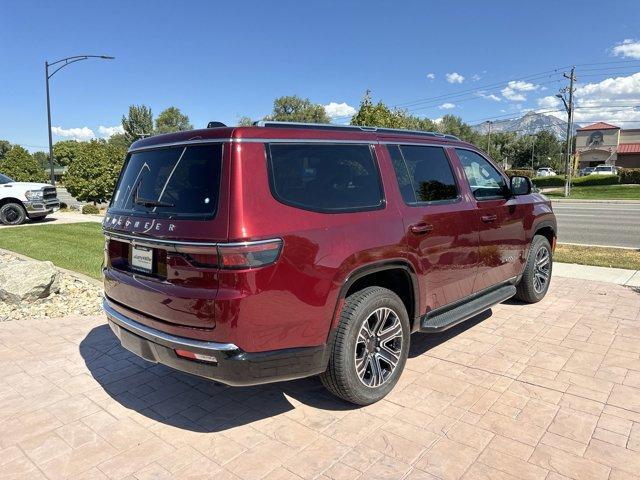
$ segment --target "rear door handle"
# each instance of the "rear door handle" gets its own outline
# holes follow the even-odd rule
[[[410,227],[411,232],[415,234],[424,234],[428,233],[433,230],[433,225],[424,223],[420,223],[412,225]]]
[[[497,219],[497,215],[493,214],[489,214],[491,215],[486,215],[481,217],[481,220],[486,223],[489,223],[494,221]]]

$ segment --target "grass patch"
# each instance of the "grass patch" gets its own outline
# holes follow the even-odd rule
[[[103,257],[104,240],[101,223],[95,222],[73,224],[29,226],[10,228],[0,230],[0,247],[9,250],[40,260],[50,260],[57,266],[84,274],[97,279],[101,279],[101,268]]]
[[[634,250],[609,247],[598,247],[558,244],[554,253],[554,261],[566,263],[572,263],[577,264],[619,268],[635,270],[640,270],[640,250]]]
[[[572,186],[570,199],[619,199],[640,200],[640,185],[604,185],[602,186],[594,186],[582,187]],[[563,193],[563,189],[552,190],[543,193],[550,198],[555,198],[564,197]]]

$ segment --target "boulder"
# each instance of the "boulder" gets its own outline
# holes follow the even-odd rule
[[[52,293],[58,293],[60,289],[60,273],[50,261],[44,261],[29,260],[25,261],[12,261],[4,264],[0,264],[0,300],[8,303],[17,304],[24,301],[29,302],[48,297]]]

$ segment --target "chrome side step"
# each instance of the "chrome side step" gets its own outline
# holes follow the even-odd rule
[[[420,323],[420,331],[434,333],[446,330],[484,311],[492,306],[502,302],[512,297],[516,294],[516,287],[512,285],[504,285],[502,286],[465,301],[456,306],[450,308],[444,307],[446,310],[439,309],[423,316]]]

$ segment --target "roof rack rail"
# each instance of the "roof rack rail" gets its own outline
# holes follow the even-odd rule
[[[336,130],[351,131],[356,130],[370,132],[401,134],[441,138],[460,141],[460,139],[453,135],[436,132],[413,130],[398,129],[381,127],[368,126],[341,125],[318,123],[286,122],[281,121],[264,121],[254,122],[254,125],[259,127],[292,128],[312,129],[321,130]]]

